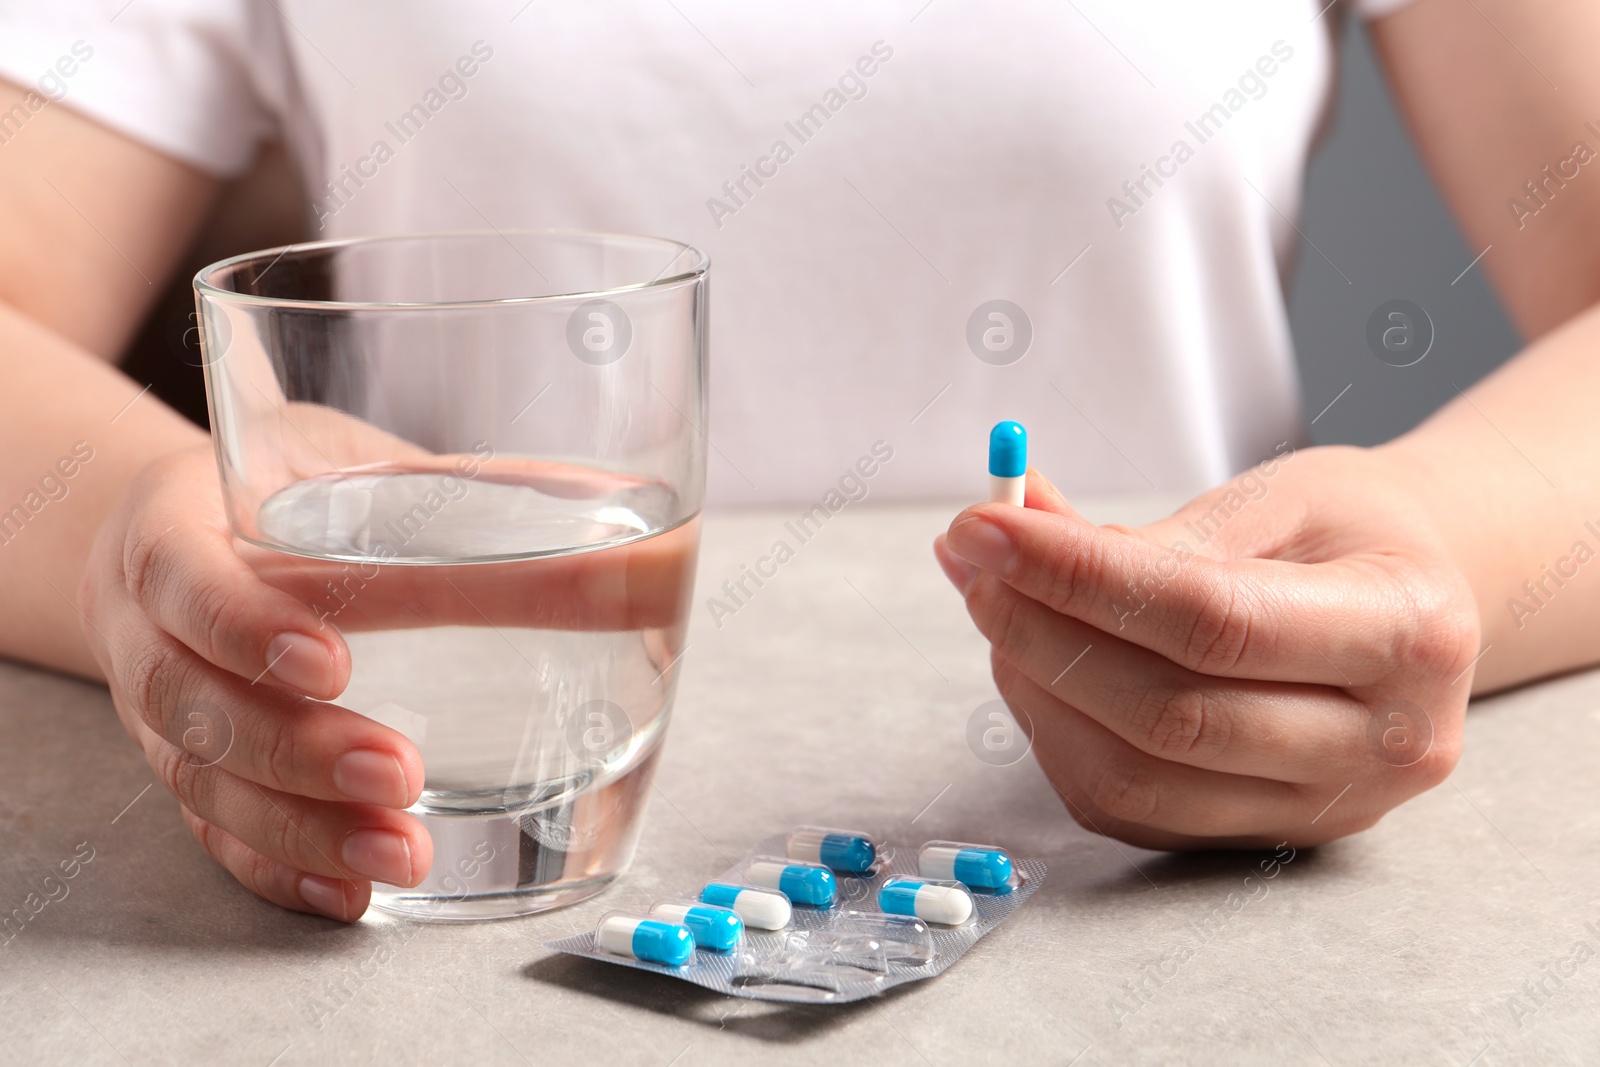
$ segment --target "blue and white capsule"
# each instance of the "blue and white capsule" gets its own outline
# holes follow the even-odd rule
[[[693,901],[663,900],[652,904],[649,914],[651,918],[680,925],[689,929],[697,947],[726,953],[737,947],[744,935],[744,922],[733,909]]]
[[[870,836],[861,832],[810,826],[795,828],[787,837],[786,852],[789,859],[826,866],[832,870],[852,874],[866,874],[871,870],[878,857],[877,846]]]
[[[596,943],[602,949],[624,957],[671,966],[682,966],[692,958],[695,946],[693,935],[685,926],[621,912],[610,912],[602,917],[596,929]]]
[[[879,890],[877,898],[879,909],[888,915],[913,916],[931,923],[952,926],[961,925],[970,919],[974,911],[974,903],[970,894],[960,883],[951,881],[941,882],[905,877],[896,877],[887,880]]]
[[[825,867],[818,864],[794,862],[779,858],[760,857],[748,864],[744,870],[744,876],[752,885],[777,890],[795,903],[824,908],[832,906],[837,896],[837,883],[832,873]]]
[[[778,930],[787,926],[791,920],[792,908],[789,898],[780,892],[770,889],[714,882],[706,885],[700,892],[699,898],[702,903],[734,911],[748,928],[763,930]]]
[[[991,486],[990,501],[1024,506],[1027,463],[1027,432],[1021,424],[1007,420],[995,425],[990,433],[988,466]]]
[[[957,881],[969,887],[987,890],[1009,889],[1014,867],[1004,851],[990,846],[944,841],[932,841],[921,847],[919,854],[919,871],[923,878],[938,881]]]

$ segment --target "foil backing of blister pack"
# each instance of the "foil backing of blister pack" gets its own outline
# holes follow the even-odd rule
[[[1048,869],[1041,860],[1012,857],[1014,882],[1005,893],[972,889],[975,917],[960,926],[948,927],[877,914],[877,890],[892,876],[918,876],[917,849],[885,846],[870,874],[857,876],[835,871],[839,892],[835,906],[824,909],[795,904],[790,926],[773,932],[747,929],[741,945],[731,953],[697,949],[689,963],[676,967],[623,957],[598,948],[593,930],[544,943],[547,948],[612,964],[659,973],[732,996],[760,1000],[829,1004],[848,1003],[876,995],[902,984],[932,977],[949,968],[982,937],[1008,918],[1042,885]],[[742,883],[744,867],[757,856],[783,856],[787,835],[776,835],[760,842],[744,859],[710,881]],[[915,932],[917,925],[926,929],[932,957],[920,963],[922,935]],[[699,887],[687,887],[684,896],[697,896]]]

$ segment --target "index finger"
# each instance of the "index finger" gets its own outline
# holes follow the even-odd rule
[[[998,576],[1020,592],[1060,612],[1157,653],[1195,672],[1219,676],[1355,686],[1379,682],[1419,641],[1418,613],[1380,559],[1360,556],[1311,565],[1266,559],[1218,561],[1197,554],[1180,541],[1165,547],[1128,532],[1095,526],[1072,511],[1054,513],[983,503],[960,513],[947,533],[947,546],[960,557]]]

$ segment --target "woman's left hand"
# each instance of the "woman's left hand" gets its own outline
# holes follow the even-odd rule
[[[1139,845],[1164,849],[1316,844],[1367,828],[1403,801],[1444,781],[1458,759],[1480,628],[1478,604],[1396,461],[1380,449],[1321,448],[1286,452],[1194,500],[1169,519],[1137,529],[1089,524],[1037,472],[1029,471],[1026,508],[984,503],[961,512],[934,548],[991,648],[994,677],[1053,785],[1081,826]]]

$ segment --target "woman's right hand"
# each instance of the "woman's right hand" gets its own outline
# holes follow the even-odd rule
[[[365,912],[373,881],[415,886],[429,870],[433,845],[420,823],[403,810],[418,799],[424,780],[421,755],[403,734],[332,703],[349,682],[350,654],[341,636],[309,607],[261,581],[234,551],[210,444],[165,456],[139,473],[98,533],[78,594],[85,635],[110,687],[117,713],[160,780],[178,799],[189,827],[203,848],[249,890],[281,906],[351,922]]]

